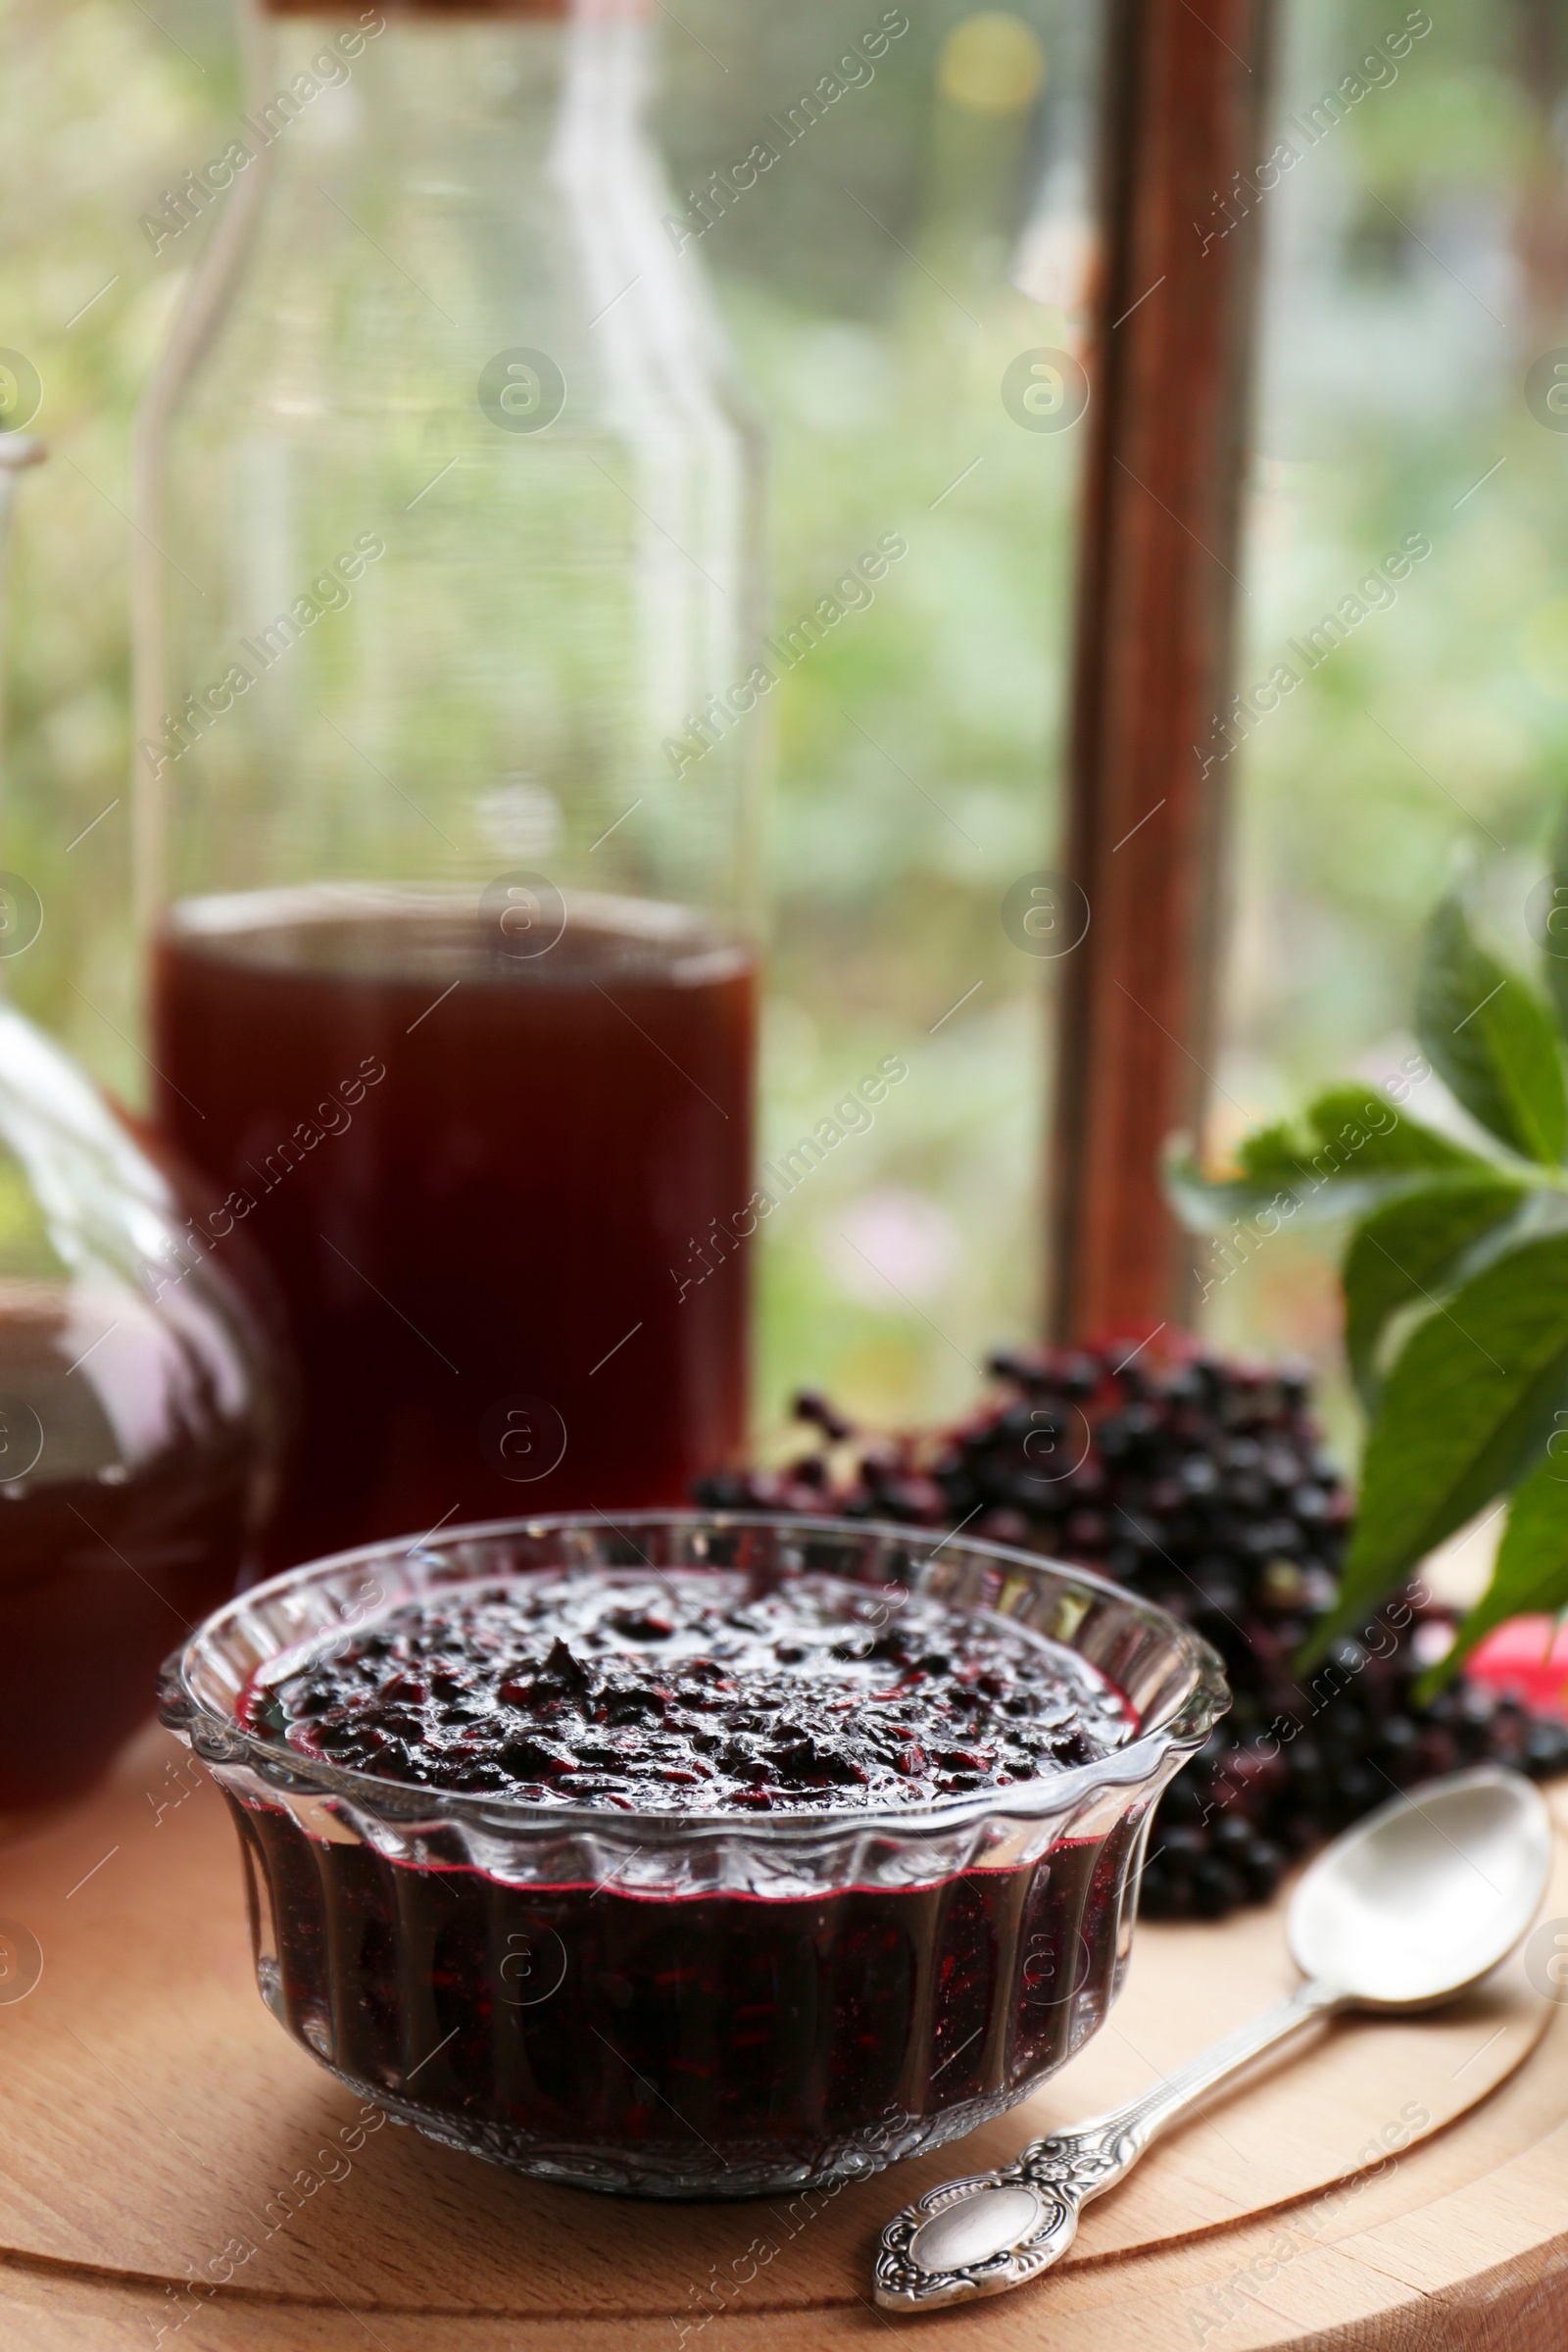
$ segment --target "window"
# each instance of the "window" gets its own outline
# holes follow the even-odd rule
[[[1549,799],[1562,788],[1568,737],[1568,613],[1561,546],[1568,457],[1568,37],[1558,9],[1514,0],[1446,12],[1368,5],[1289,8],[1266,156],[1282,141],[1297,157],[1253,202],[1263,237],[1259,393],[1249,474],[1235,748],[1235,915],[1210,1118],[1212,1142],[1297,1103],[1313,1085],[1342,1074],[1388,1075],[1405,1051],[1420,926],[1455,872],[1472,867],[1499,948],[1516,964],[1534,961],[1523,913]],[[1302,1348],[1338,1381],[1338,1300],[1322,1235],[1280,1235],[1232,1277],[1216,1280],[1204,1311],[1226,1343]],[[1446,1124],[1436,1078],[1420,1090],[1419,1116]]]
[[[987,1346],[1036,1326],[1049,957],[1000,917],[1008,887],[1052,862],[1066,702],[1082,414],[1098,18],[1058,0],[1022,0],[1008,12],[807,0],[786,12],[684,0],[660,16],[672,240],[710,275],[750,391],[771,433],[775,636],[792,664],[774,703],[776,760],[768,871],[773,904],[762,1152],[795,1182],[761,1253],[759,1421],[776,1421],[794,1385],[817,1381],[871,1418],[938,1414],[971,1395]],[[32,3],[8,28],[6,315],[44,381],[54,461],[26,486],[15,553],[5,863],[31,876],[47,906],[44,936],[13,977],[18,997],[128,1099],[144,1095],[127,908],[125,647],[126,454],[131,411],[205,223],[154,250],[140,218],[218,145],[241,99],[227,25],[208,7]]]

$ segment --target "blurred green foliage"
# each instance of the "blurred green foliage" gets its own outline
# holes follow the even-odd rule
[[[1568,760],[1568,438],[1526,405],[1526,374],[1538,356],[1568,341],[1568,22],[1552,0],[1479,5],[1435,12],[1391,84],[1374,90],[1265,197],[1265,293],[1239,676],[1251,682],[1410,531],[1429,535],[1433,552],[1279,710],[1262,717],[1235,760],[1234,931],[1209,1148],[1218,1164],[1232,1139],[1348,1066],[1369,1078],[1391,1074],[1411,1043],[1406,1026],[1423,923],[1456,870],[1483,863],[1496,941],[1518,962],[1529,958],[1523,911],[1547,808]],[[1327,1369],[1341,1431],[1350,1432],[1331,1238],[1282,1237],[1210,1298],[1211,1328],[1227,1342],[1273,1348],[1295,1343]],[[1289,10],[1280,114],[1304,108],[1405,12],[1361,5]],[[1422,1092],[1421,1115],[1465,1138],[1474,1132],[1436,1080]]]

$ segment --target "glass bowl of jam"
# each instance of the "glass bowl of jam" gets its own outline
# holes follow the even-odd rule
[[[1229,1700],[1218,1657],[1187,1627],[1096,1576],[989,1544],[890,1527],[726,1513],[662,1512],[502,1523],[336,1556],[257,1586],[211,1617],[164,1669],[162,1718],[209,1763],[241,1835],[259,1987],[279,2023],[361,2096],[442,2141],[562,2182],[653,2196],[724,2198],[856,2177],[958,2136],[1026,2096],[1094,2034],[1118,1990],[1130,1947],[1144,1843],[1159,1793]]]

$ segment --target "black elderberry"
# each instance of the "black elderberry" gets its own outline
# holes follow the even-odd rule
[[[1401,1713],[1389,1716],[1382,1725],[1378,1741],[1380,1759],[1393,1778],[1401,1783],[1411,1773],[1418,1737],[1416,1726],[1408,1716]]]
[[[1204,1816],[1204,1800],[1197,1781],[1190,1771],[1179,1775],[1166,1793],[1161,1805],[1159,1816],[1160,1823],[1171,1829],[1201,1826]]]
[[[1244,1901],[1246,1889],[1243,1875],[1228,1863],[1211,1855],[1202,1858],[1196,1863],[1192,1877],[1194,1910],[1200,1919],[1214,1920],[1227,1916]]]
[[[1526,1770],[1539,1777],[1547,1777],[1568,1769],[1568,1726],[1546,1721],[1531,1721],[1526,1731],[1524,1740],[1524,1764]]]
[[[818,1392],[805,1391],[798,1394],[794,1401],[794,1414],[797,1419],[817,1425],[832,1442],[841,1442],[853,1434],[853,1425],[838,1414]]]
[[[1286,1867],[1286,1856],[1278,1844],[1267,1838],[1254,1837],[1238,1859],[1250,1899],[1254,1902],[1268,1901],[1278,1887]]]

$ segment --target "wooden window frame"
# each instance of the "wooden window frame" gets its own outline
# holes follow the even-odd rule
[[[1198,1303],[1191,1257],[1160,1192],[1159,1157],[1172,1131],[1200,1132],[1209,1085],[1223,929],[1228,770],[1219,729],[1231,695],[1242,496],[1256,307],[1257,190],[1275,29],[1274,0],[1111,0],[1106,29],[1100,195],[1102,255],[1092,340],[1090,431],[1081,528],[1062,871],[1087,901],[1088,930],[1060,965],[1048,1200],[1049,1325],[1056,1338],[1083,1339],[1190,1323]]]

